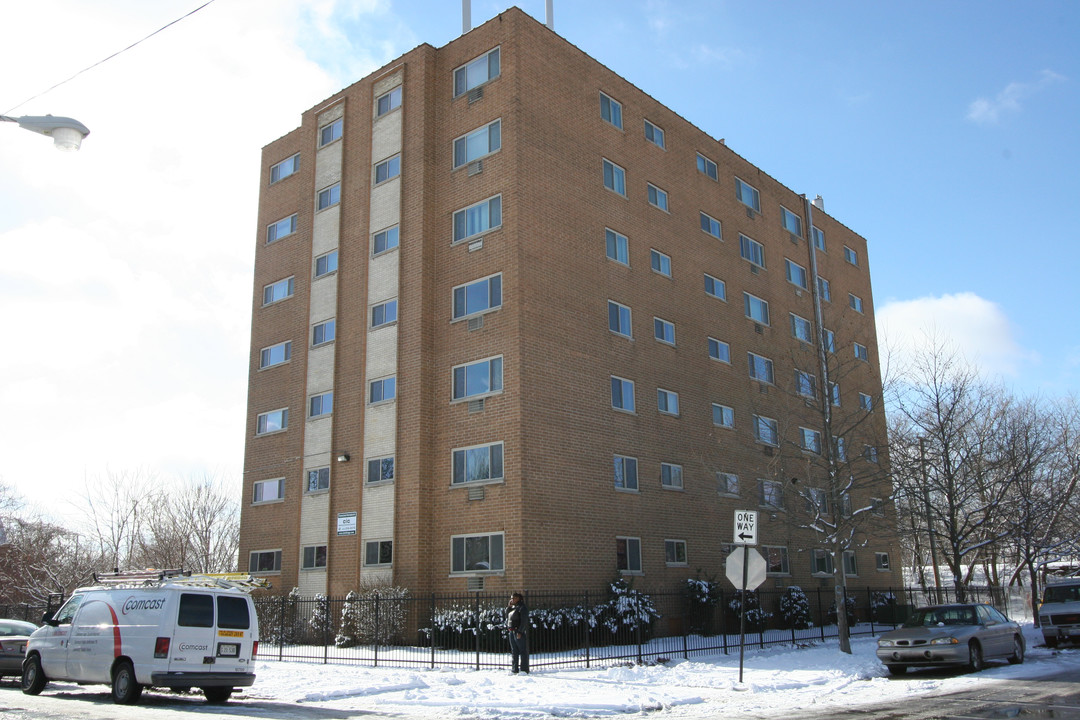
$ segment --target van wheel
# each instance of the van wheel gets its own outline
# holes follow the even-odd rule
[[[114,702],[121,704],[133,704],[138,701],[142,693],[143,688],[137,681],[132,664],[128,661],[123,661],[117,665],[114,671],[112,686],[112,694]]]
[[[203,689],[206,699],[209,703],[223,703],[227,702],[233,692],[233,688],[229,687],[204,687]]]
[[[21,683],[22,692],[29,695],[38,695],[44,688],[48,681],[41,667],[39,655],[33,654],[24,661]]]

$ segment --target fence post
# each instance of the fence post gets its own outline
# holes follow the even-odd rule
[[[637,661],[638,665],[643,664],[642,649],[641,614],[641,610],[640,593],[634,591],[635,623],[635,632],[637,648]]]
[[[436,604],[435,593],[432,591],[431,598],[430,623],[431,629],[431,633],[429,638],[431,650],[431,669],[436,668],[435,638],[436,628],[435,619],[436,621]]]
[[[826,616],[822,613],[821,598],[821,586],[819,585],[816,589],[818,617],[820,631],[821,637],[821,641],[824,642],[826,638],[825,635],[825,626]]]
[[[592,628],[588,618],[591,611],[589,603],[589,594],[586,590],[584,593],[584,605],[586,616],[584,623],[585,643],[585,665],[588,669],[591,665],[591,632]]]
[[[866,589],[868,600],[868,604],[870,619],[870,626],[871,636],[875,635],[875,626],[874,626],[876,610],[873,601],[873,595],[869,585]]]
[[[685,595],[684,612],[682,626],[683,624],[683,651],[684,659],[688,659],[688,639],[690,628],[690,609],[691,605],[690,598],[690,593],[686,591]]]
[[[286,595],[281,595],[281,607],[278,637],[279,657],[280,662],[283,658],[283,650],[285,639],[286,605]]]
[[[330,601],[329,596],[323,596],[323,621],[324,629],[323,627],[324,664],[328,664],[328,652],[330,641],[329,637],[331,624]]]
[[[376,668],[378,665],[378,660],[379,646],[381,637],[380,616],[380,596],[378,592],[374,593],[374,614],[375,630],[373,642],[374,642],[374,652],[373,663]]]
[[[475,614],[475,636],[476,640],[475,645],[475,669],[479,672],[480,666],[480,627],[481,623],[480,616],[480,593],[476,591],[474,608]]]
[[[727,613],[727,606],[725,600],[724,588],[720,588],[720,601],[718,607],[721,615],[720,620],[723,648],[723,652],[726,656],[728,653]]]

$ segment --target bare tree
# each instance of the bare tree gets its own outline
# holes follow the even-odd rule
[[[91,542],[96,543],[106,568],[117,570],[131,567],[140,546],[142,534],[151,518],[155,517],[162,506],[156,474],[141,470],[116,472],[108,470],[105,476],[86,480],[80,506],[85,514],[83,533]]]
[[[210,473],[200,478],[191,478],[172,485],[163,494],[163,503],[151,522],[147,524],[141,537],[138,557],[141,564],[148,566],[182,568],[198,572],[225,572],[236,570],[239,532],[239,508],[230,483]]]

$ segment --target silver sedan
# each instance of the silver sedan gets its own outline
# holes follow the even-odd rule
[[[29,635],[38,628],[35,624],[18,620],[0,619],[0,677],[7,675],[21,675],[26,644]]]
[[[992,606],[984,604],[954,604],[918,608],[901,627],[883,635],[878,641],[877,656],[892,674],[903,674],[909,667],[964,666],[973,671],[981,670],[987,660],[1002,659],[1014,664],[1024,662],[1025,643],[1020,626],[1007,618]]]

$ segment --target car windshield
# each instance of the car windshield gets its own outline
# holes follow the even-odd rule
[[[0,636],[27,636],[33,633],[37,626],[28,622],[13,620],[0,620]]]
[[[904,624],[907,627],[917,627],[969,625],[977,624],[975,609],[970,606],[961,606],[959,607],[937,607],[921,608],[915,611]]]
[[[1048,603],[1055,602],[1075,602],[1080,601],[1080,585],[1063,585],[1059,586],[1051,586],[1047,587],[1044,595],[1044,602]]]

